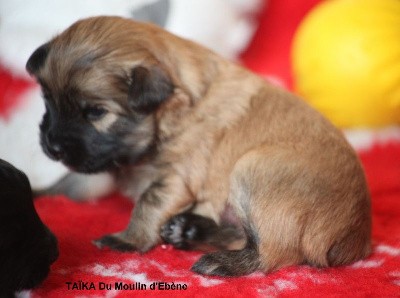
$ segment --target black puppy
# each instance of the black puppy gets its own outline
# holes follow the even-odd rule
[[[33,205],[32,192],[29,181],[26,175],[8,163],[0,159],[0,274],[0,297],[13,297],[15,291],[33,288],[42,282],[47,276],[49,272],[50,266],[58,257],[58,252],[57,239],[47,227],[41,221]]]

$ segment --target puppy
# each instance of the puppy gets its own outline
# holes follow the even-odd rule
[[[217,251],[208,252],[191,268],[196,272],[209,275],[232,276],[248,274],[256,270],[270,271],[285,266],[305,263],[323,267],[349,264],[368,255],[370,251],[370,198],[362,168],[355,153],[338,130],[319,114],[292,94],[271,85],[261,78],[194,43],[180,38],[154,26],[116,17],[96,17],[79,21],[35,51],[27,62],[27,70],[41,84],[46,110],[40,127],[42,148],[50,158],[61,161],[72,170],[83,173],[110,172],[115,178],[117,187],[137,200],[130,223],[125,230],[96,240],[95,245],[116,250],[146,252],[163,239],[181,248],[216,247]]]
[[[31,189],[26,175],[5,161],[0,160],[0,199],[1,203],[0,216],[0,296],[13,297],[13,293],[20,290],[32,288],[38,285],[45,279],[49,272],[50,266],[58,257],[57,241],[55,237],[51,232],[41,221],[34,208]]]

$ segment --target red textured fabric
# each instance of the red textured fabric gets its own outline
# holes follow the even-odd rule
[[[127,297],[133,294],[138,297],[150,297],[178,295],[184,297],[238,297],[242,296],[253,297],[275,296],[284,297],[322,297],[327,296],[346,297],[350,295],[354,297],[400,297],[400,143],[393,143],[378,147],[361,154],[372,195],[374,252],[369,258],[346,267],[319,269],[306,266],[295,266],[266,275],[258,273],[245,277],[224,279],[211,277],[202,277],[189,271],[190,267],[202,255],[197,252],[187,252],[176,250],[167,245],[162,245],[143,255],[136,253],[119,253],[108,250],[99,250],[90,242],[106,233],[119,231],[125,227],[129,220],[132,203],[118,195],[114,195],[97,202],[85,203],[75,203],[64,197],[44,198],[37,200],[35,205],[43,221],[52,229],[59,239],[60,258],[53,266],[49,277],[40,288],[34,291],[33,297],[76,297],[82,295],[104,295],[112,293],[118,297]],[[147,285],[147,290],[124,290],[116,291],[98,290],[101,282],[111,285],[115,290],[115,283],[133,284],[140,282]],[[186,290],[152,290],[148,287],[154,282],[163,282],[188,285]],[[73,284],[68,288],[68,282],[93,282],[96,290],[72,289]]]

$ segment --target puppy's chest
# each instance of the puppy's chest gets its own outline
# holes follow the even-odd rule
[[[157,169],[152,165],[148,164],[139,166],[127,167],[115,173],[115,177],[118,184],[119,190],[126,196],[132,198],[136,203],[140,197],[152,184],[158,177],[158,173]]]

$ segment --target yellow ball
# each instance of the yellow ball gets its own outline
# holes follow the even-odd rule
[[[376,127],[400,123],[400,0],[328,0],[322,2],[307,15],[300,25],[295,35],[292,50],[292,58],[295,90],[313,106],[324,114],[336,125],[342,127]]]

